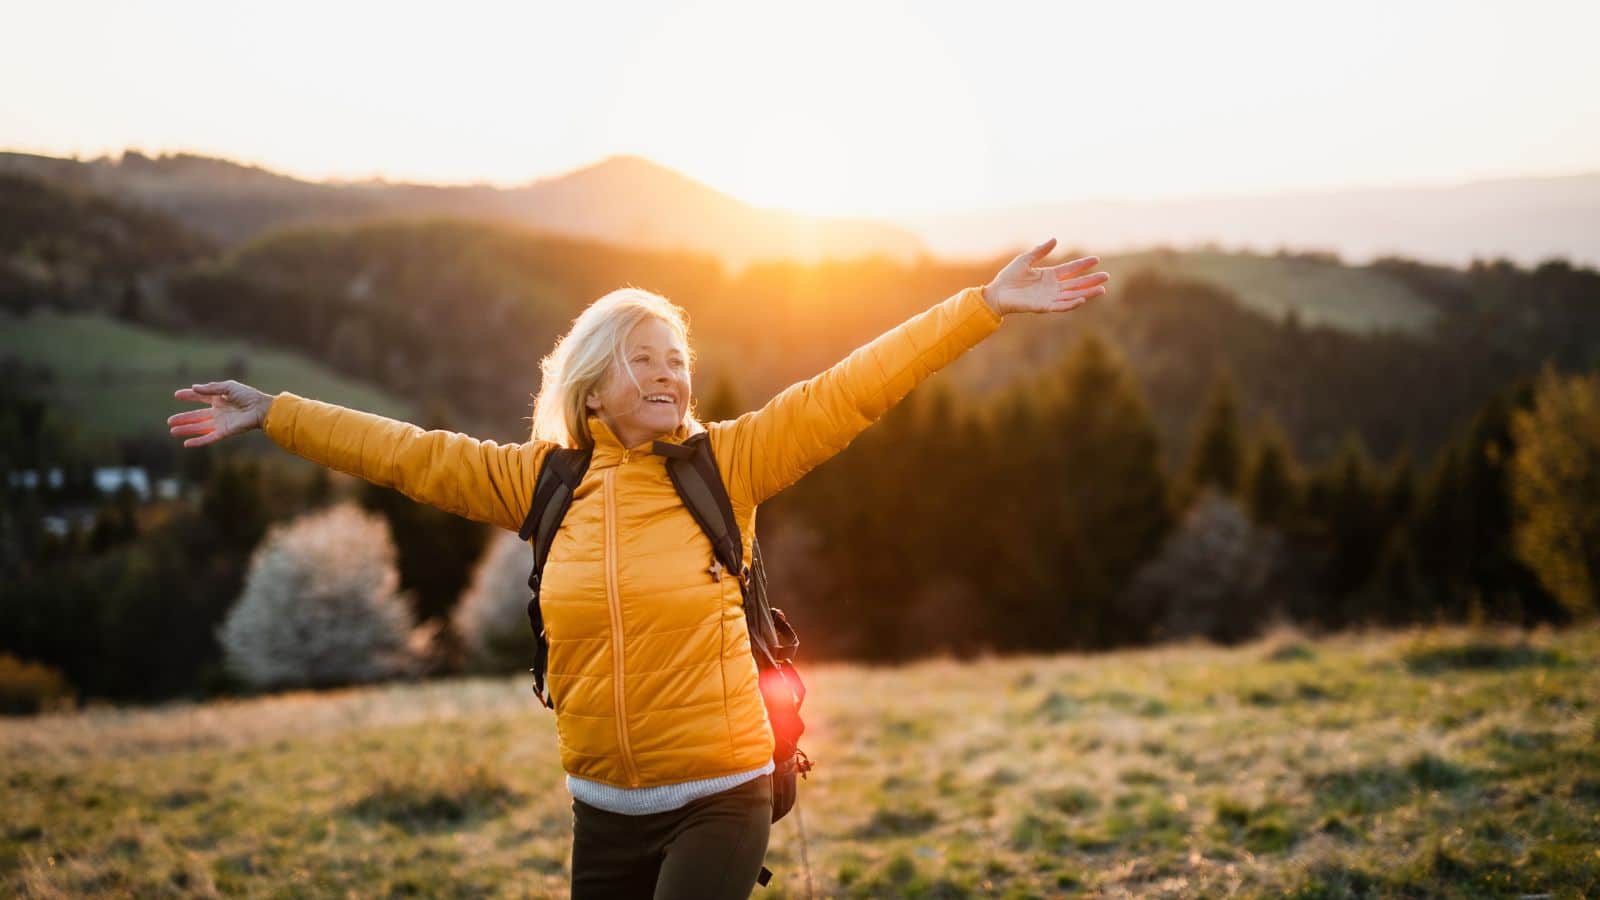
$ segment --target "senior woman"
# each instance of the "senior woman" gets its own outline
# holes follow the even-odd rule
[[[170,416],[170,432],[194,448],[258,427],[284,449],[467,518],[518,531],[528,511],[541,462],[552,447],[592,448],[591,462],[550,549],[539,594],[549,649],[548,682],[574,814],[573,897],[747,898],[761,868],[769,837],[774,743],[757,679],[737,582],[720,578],[711,544],[680,500],[652,441],[679,442],[706,431],[749,558],[757,506],[842,449],[924,379],[997,330],[1006,314],[1068,312],[1106,291],[1096,256],[1036,269],[1055,244],[1053,238],[1016,257],[985,285],[963,289],[864,345],[820,375],[788,387],[761,408],[729,421],[701,423],[693,413],[689,335],[684,311],[661,296],[627,287],[591,303],[545,359],[529,442],[504,445],[417,426],[285,393],[270,395],[235,381],[197,384],[174,395],[209,407]]]

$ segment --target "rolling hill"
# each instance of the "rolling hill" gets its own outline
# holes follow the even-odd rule
[[[198,381],[237,378],[269,392],[285,390],[402,419],[416,414],[415,406],[383,390],[337,374],[324,365],[290,351],[259,346],[243,340],[179,336],[93,314],[63,314],[41,310],[28,316],[0,318],[0,366],[12,384],[33,395],[49,398],[53,413],[76,426],[81,436],[90,441],[113,441],[122,438],[170,439],[164,421],[168,416],[196,406],[173,399],[173,391]]]
[[[454,217],[512,223],[560,234],[648,249],[691,252],[713,256],[734,270],[764,259],[822,260],[883,256],[908,262],[924,252],[920,240],[901,227],[866,220],[816,217],[756,207],[637,156],[615,156],[565,174],[506,189],[484,185],[436,186],[386,182],[316,183],[218,159],[182,154],[153,158],[130,152],[118,159],[70,160],[19,153],[0,153],[0,170],[92,189],[168,214],[190,228],[224,243],[237,243],[284,226],[349,224],[380,219]]]

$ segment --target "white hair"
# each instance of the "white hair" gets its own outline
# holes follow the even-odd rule
[[[570,448],[592,448],[594,440],[588,429],[586,398],[601,384],[612,361],[639,386],[624,352],[626,338],[639,323],[652,316],[666,323],[689,351],[688,367],[693,372],[694,354],[690,345],[687,312],[661,295],[639,288],[627,287],[614,290],[591,303],[574,321],[572,328],[558,340],[552,351],[541,360],[541,386],[534,404],[531,438]],[[691,401],[681,424],[691,432],[702,430]]]

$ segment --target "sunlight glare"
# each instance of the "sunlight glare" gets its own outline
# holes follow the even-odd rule
[[[987,149],[974,95],[948,50],[925,24],[898,4],[864,6],[829,2],[804,9],[711,0],[667,18],[631,61],[609,119],[614,142],[755,204],[829,214],[880,214],[964,203],[978,206],[987,188]]]

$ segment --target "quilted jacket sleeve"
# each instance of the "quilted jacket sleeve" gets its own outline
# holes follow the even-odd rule
[[[283,448],[312,461],[386,487],[392,487],[419,502],[471,519],[518,531],[529,508],[540,462],[554,443],[544,442],[503,445],[444,430],[426,431],[412,424],[299,396],[286,391],[275,396],[262,426],[269,438]]]
[[[852,352],[848,357],[813,378],[791,385],[761,408],[739,417],[722,436],[730,472],[730,491],[747,504],[761,503],[840,451],[919,383],[997,330],[1003,318],[984,302],[981,287],[970,287],[916,315]]]

